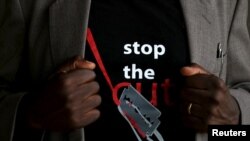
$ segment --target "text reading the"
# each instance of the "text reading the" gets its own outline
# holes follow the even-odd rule
[[[144,71],[141,69],[136,67],[136,64],[132,64],[132,66],[130,69],[129,66],[125,66],[123,70],[124,74],[124,77],[127,79],[141,79],[145,78],[149,80],[153,80],[155,75],[155,73],[153,69],[147,69]]]

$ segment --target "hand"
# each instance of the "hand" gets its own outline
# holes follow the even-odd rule
[[[211,74],[200,66],[194,63],[193,65],[181,68],[181,73],[185,78],[185,83],[181,93],[181,113],[183,117],[184,124],[188,127],[192,128],[199,132],[207,132],[208,125],[218,125],[235,124],[239,124],[239,119],[240,111],[237,103],[234,98],[230,95],[227,87],[223,81],[219,78]]]
[[[95,64],[81,59],[78,57],[69,61],[59,68],[58,72],[54,75],[50,79],[48,83],[44,89],[40,92],[39,96],[32,107],[34,107],[28,112],[30,125],[34,128],[46,129],[56,131],[63,131],[75,129],[83,127],[97,120],[101,113],[97,109],[101,102],[101,97],[97,94],[99,90],[99,84],[94,81],[95,77],[95,74],[93,70],[95,68]]]

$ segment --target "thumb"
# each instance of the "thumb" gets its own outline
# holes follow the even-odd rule
[[[77,62],[76,60],[75,67],[77,69],[91,69],[91,70],[95,69],[96,66],[95,63],[91,62],[87,60],[78,60]]]
[[[194,63],[189,66],[186,66],[182,68],[181,69],[180,71],[183,76],[190,76],[198,74],[211,74],[209,72],[199,65]]]
[[[91,70],[95,69],[95,67],[96,65],[92,62],[82,59],[80,56],[77,56],[69,60],[59,68],[58,72],[63,72],[63,73],[71,71],[77,69],[91,69]]]

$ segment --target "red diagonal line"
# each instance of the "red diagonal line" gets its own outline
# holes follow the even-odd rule
[[[101,57],[97,48],[97,46],[94,39],[91,31],[89,27],[87,30],[87,40],[96,60],[99,66],[101,71],[102,71],[105,78],[111,90],[112,92],[113,90],[113,86],[110,78],[108,74],[102,61]]]

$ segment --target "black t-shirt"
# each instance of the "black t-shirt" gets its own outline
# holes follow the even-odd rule
[[[100,94],[102,97],[102,103],[100,107],[101,113],[101,117],[94,123],[85,128],[86,136],[86,141],[95,141],[99,139],[110,141],[130,141],[149,140],[151,139],[155,141],[160,140],[178,140],[180,134],[188,138],[188,132],[183,128],[176,108],[173,104],[178,96],[178,92],[170,89],[173,86],[178,85],[181,78],[178,70],[183,66],[189,64],[189,57],[187,40],[185,28],[185,24],[180,6],[178,0],[96,0],[92,0],[89,23],[89,33],[87,46],[85,58],[92,61],[96,62],[97,66],[96,70],[97,76],[97,80],[100,84]]]

